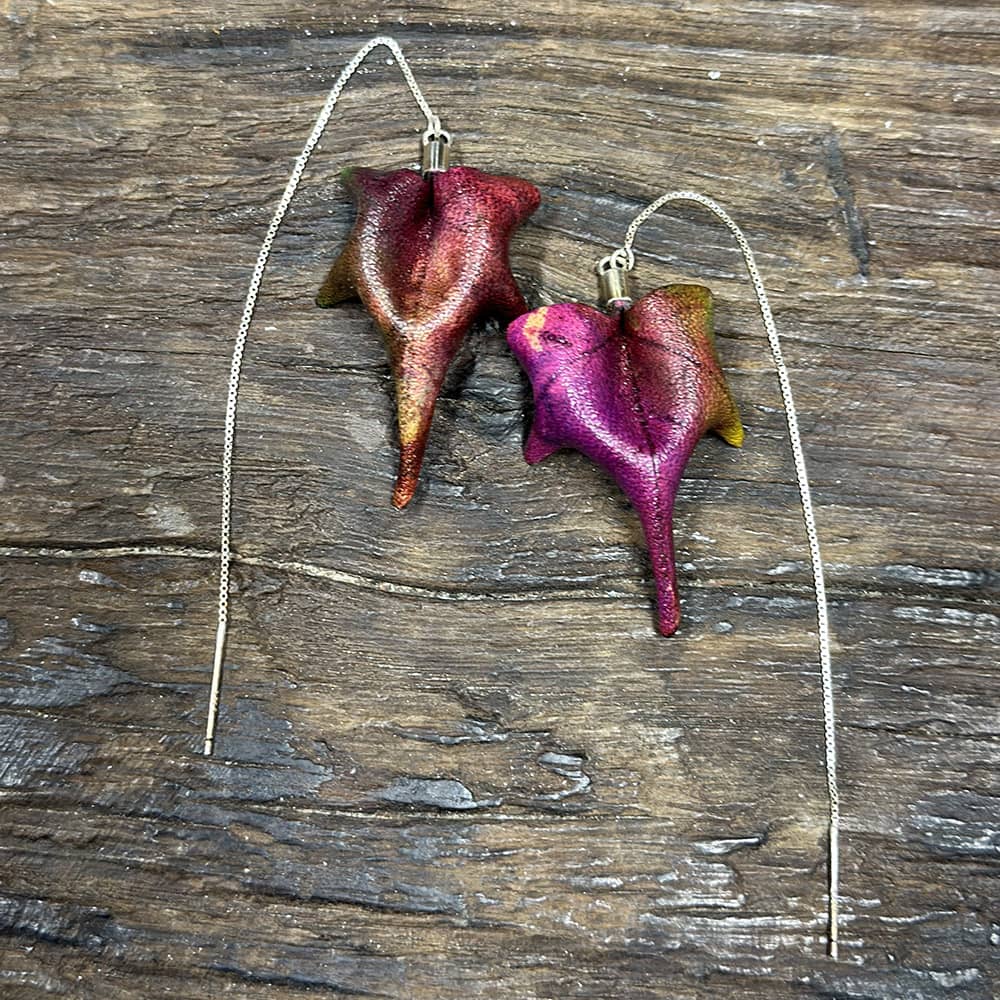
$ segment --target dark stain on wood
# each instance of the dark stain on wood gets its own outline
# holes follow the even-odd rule
[[[995,650],[1000,641],[994,341],[998,243],[988,200],[995,186],[997,14],[984,5],[849,3],[618,5],[352,4],[349,14],[306,2],[189,10],[10,0],[0,44],[2,434],[0,438],[0,994],[8,998],[282,997],[508,998],[983,1000],[996,994],[998,810]],[[782,414],[752,298],[730,238],[695,208],[652,219],[640,236],[639,287],[702,279],[716,292],[720,353],[749,431],[742,453],[706,440],[691,462],[677,506],[677,541],[685,626],[671,641],[654,635],[648,562],[634,515],[605,475],[572,453],[524,466],[526,384],[494,325],[473,333],[440,404],[418,498],[402,516],[387,505],[395,463],[390,390],[381,343],[362,310],[316,311],[311,298],[352,214],[336,177],[350,163],[392,168],[414,161],[419,119],[394,67],[375,57],[348,89],[277,241],[250,342],[237,450],[233,624],[218,758],[198,756],[213,637],[218,470],[226,371],[249,271],[285,177],[334,76],[367,36],[396,34],[469,165],[523,173],[543,190],[543,207],[514,240],[512,263],[532,302],[594,297],[593,261],[617,244],[634,212],[665,188],[696,187],[722,201],[747,228],[773,297],[800,409],[829,575],[844,797],[843,961],[823,957],[824,797],[812,595]]]
[[[823,142],[830,182],[841,202],[843,217],[848,229],[850,249],[858,261],[858,272],[861,277],[867,279],[870,273],[870,258],[864,224],[856,202],[844,162],[844,158],[836,133],[831,133]]]

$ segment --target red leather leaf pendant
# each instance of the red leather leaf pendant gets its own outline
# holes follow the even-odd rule
[[[527,311],[527,306],[513,279],[508,260],[508,244],[514,229],[537,208],[541,197],[534,185],[514,177],[494,176],[468,167],[460,166],[425,175],[409,169],[385,173],[361,168],[346,171],[343,180],[357,201],[356,221],[345,248],[334,263],[316,299],[318,305],[325,307],[359,297],[379,327],[387,346],[396,388],[400,453],[398,474],[392,502],[399,509],[410,501],[416,488],[437,399],[448,369],[467,331],[476,321],[493,316],[505,323]]]
[[[631,306],[606,313],[586,305],[565,303],[540,308],[516,320],[508,327],[508,342],[533,383],[535,406],[534,422],[525,447],[525,458],[531,465],[564,446],[582,452],[614,477],[639,514],[649,548],[658,594],[658,627],[665,636],[673,633],[680,622],[671,528],[674,500],[683,471],[695,445],[706,431],[713,430],[734,446],[742,443],[743,431],[737,410],[722,374],[713,341],[711,295],[702,285],[675,284],[650,293]]]

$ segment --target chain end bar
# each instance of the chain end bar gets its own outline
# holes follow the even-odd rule
[[[212,756],[214,751],[215,732],[219,711],[221,684],[227,624],[224,620],[219,622],[217,632],[212,676],[203,752],[204,756]]]

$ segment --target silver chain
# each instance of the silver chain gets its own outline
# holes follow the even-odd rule
[[[721,206],[710,198],[697,192],[683,190],[670,192],[658,198],[641,211],[628,227],[622,248],[610,255],[611,261],[628,270],[634,267],[635,260],[632,247],[640,226],[664,205],[674,202],[695,202],[708,209],[727,227],[738,243],[754,290],[772,354],[781,392],[808,541],[816,602],[823,713],[826,781],[829,802],[828,913],[828,952],[835,959],[838,953],[839,842],[840,812],[837,778],[837,755],[829,622],[824,572],[813,506],[798,422],[789,376],[769,302],[751,247],[739,226]]]
[[[378,36],[365,43],[348,63],[332,87],[313,128],[293,168],[267,230],[252,273],[234,345],[226,406],[222,469],[218,617],[215,650],[204,746],[205,756],[213,753],[220,696],[228,618],[231,553],[232,468],[240,378],[248,335],[271,249],[309,160],[326,127],[345,86],[370,53],[380,45],[390,49],[415,100],[428,122],[423,141],[444,134],[439,119],[424,97],[398,43],[388,36]],[[614,255],[628,270],[634,266],[633,242],[641,225],[660,208],[669,202],[690,201],[706,207],[726,225],[739,245],[757,298],[780,384],[809,545],[816,599],[823,700],[826,774],[829,802],[829,950],[832,957],[837,955],[839,860],[839,799],[836,775],[837,757],[829,627],[823,567],[797,417],[788,374],[767,296],[751,248],[740,228],[722,207],[706,196],[690,191],[675,191],[661,196],[640,212],[628,228],[623,247]]]
[[[264,273],[274,240],[290,205],[311,155],[322,135],[345,86],[369,54],[377,47],[384,46],[391,51],[414,98],[427,121],[427,128],[423,135],[425,144],[429,138],[448,135],[442,130],[440,121],[424,97],[398,43],[389,36],[377,36],[365,43],[345,67],[330,90],[327,99],[303,148],[296,161],[264,237],[250,281],[232,355],[225,418],[222,470],[218,620],[213,669],[204,745],[204,755],[212,755],[218,716],[228,618],[231,553],[232,468],[239,387],[246,344]]]

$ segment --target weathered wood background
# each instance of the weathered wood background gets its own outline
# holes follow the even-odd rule
[[[242,5],[6,0],[0,67],[3,436],[0,442],[2,573],[0,993],[4,997],[296,997],[317,994],[403,998],[839,998],[986,1000],[996,987],[998,810],[996,684],[997,367],[996,74],[1000,12],[995,4],[853,2],[485,3],[325,5],[267,0]],[[843,962],[823,957],[824,801],[813,609],[797,500],[774,376],[747,283],[727,234],[694,209],[659,218],[642,231],[639,279],[645,289],[683,275],[706,279],[717,291],[720,349],[750,432],[742,452],[706,440],[688,471],[677,524],[686,620],[676,639],[654,636],[648,566],[634,516],[605,476],[573,453],[523,465],[526,386],[495,327],[473,335],[438,413],[420,495],[404,515],[388,507],[395,452],[387,370],[379,340],[359,306],[319,312],[311,299],[351,220],[337,174],[345,164],[409,165],[422,121],[382,52],[349,87],[277,244],[249,350],[238,445],[234,619],[218,758],[198,756],[213,637],[218,464],[229,352],[250,268],[285,177],[333,78],[366,36],[396,34],[469,165],[524,174],[543,190],[543,208],[514,241],[513,267],[532,297],[593,299],[592,261],[618,242],[633,212],[667,186],[702,188],[730,206],[758,248],[797,388],[832,593],[845,819]]]

